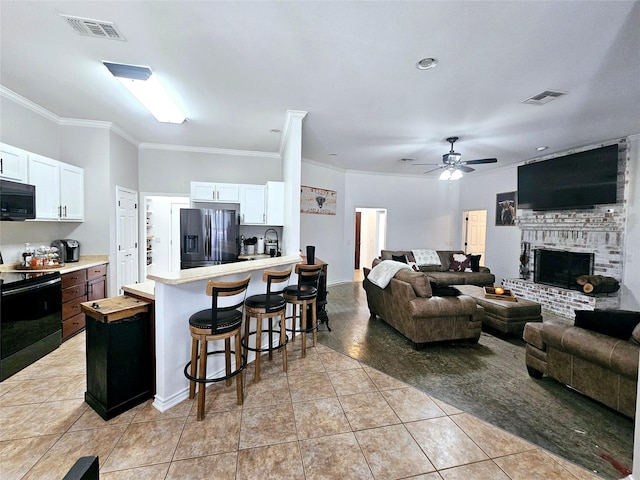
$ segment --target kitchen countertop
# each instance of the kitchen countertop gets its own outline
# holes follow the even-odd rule
[[[155,300],[155,282],[150,280],[144,282],[122,286],[122,290],[127,293],[143,298],[147,299],[152,301]]]
[[[27,270],[23,269],[20,270],[16,269],[17,263],[0,265],[0,272],[16,272],[21,273],[51,271],[58,271],[62,274],[68,273],[88,268],[95,266],[109,263],[109,255],[81,255],[79,262],[67,262],[62,266],[54,268],[42,268],[40,269],[36,268]]]
[[[177,285],[195,282],[214,278],[276,267],[300,262],[302,258],[298,255],[286,255],[288,256],[275,257],[265,256],[265,258],[230,263],[206,267],[201,267],[178,271],[146,275],[148,279],[160,283],[172,285]]]

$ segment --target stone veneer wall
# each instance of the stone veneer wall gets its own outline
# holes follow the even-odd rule
[[[544,309],[565,317],[574,318],[574,309],[617,308],[620,303],[619,293],[596,295],[586,295],[576,290],[570,290],[533,283],[534,250],[540,248],[562,250],[583,253],[594,253],[594,274],[609,276],[621,281],[624,267],[624,232],[627,218],[629,165],[627,143],[626,139],[621,139],[616,142],[610,142],[565,152],[561,154],[535,159],[527,163],[549,159],[616,143],[619,145],[618,168],[618,203],[608,205],[598,205],[594,209],[582,210],[542,211],[523,210],[517,212],[516,224],[521,230],[521,243],[528,242],[531,248],[531,253],[529,261],[530,279],[504,279],[503,284],[517,295],[541,303]]]

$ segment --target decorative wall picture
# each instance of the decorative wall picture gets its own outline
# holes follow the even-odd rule
[[[336,215],[336,207],[337,195],[336,191],[323,189],[314,187],[301,186],[301,196],[300,209],[301,213],[331,215]]]
[[[517,192],[512,192],[500,193],[496,195],[496,219],[495,226],[515,226],[516,208],[516,198]]]

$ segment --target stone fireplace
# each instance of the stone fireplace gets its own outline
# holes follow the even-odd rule
[[[525,259],[525,265],[521,266],[521,278],[504,279],[503,284],[518,296],[541,303],[543,309],[554,314],[573,319],[575,309],[591,310],[597,308],[619,308],[620,302],[619,293],[587,295],[577,290],[572,283],[577,275],[565,263],[565,271],[551,275],[551,282],[547,272],[540,272],[536,260],[535,251],[567,252],[569,258],[580,259],[576,268],[581,269],[585,268],[584,260],[588,258],[587,268],[591,268],[594,275],[610,276],[621,282],[624,268],[624,233],[627,215],[628,193],[627,189],[628,167],[628,155],[626,138],[617,141],[619,145],[618,170],[618,200],[616,204],[596,206],[592,209],[582,210],[544,211],[521,210],[517,212],[516,224],[521,230],[522,251],[532,252]],[[585,150],[607,145],[602,144],[581,149]],[[543,157],[532,161],[546,160],[554,157]],[[562,156],[579,150],[561,153]],[[544,280],[536,282],[541,274]]]

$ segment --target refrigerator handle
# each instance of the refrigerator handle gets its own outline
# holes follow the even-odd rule
[[[205,252],[204,252],[207,257],[210,257],[211,253],[211,217],[208,213],[205,217],[205,244],[204,242],[205,249],[204,247]]]

